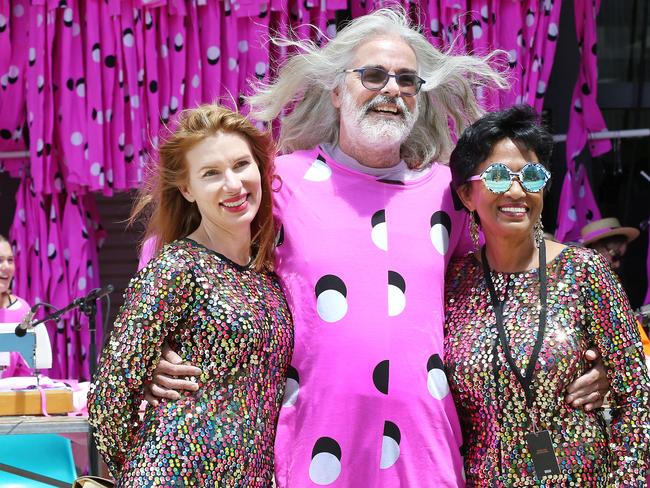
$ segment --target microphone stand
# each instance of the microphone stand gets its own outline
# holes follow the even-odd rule
[[[97,288],[91,291],[88,295],[76,299],[65,307],[49,315],[42,319],[31,324],[32,328],[41,323],[52,320],[59,320],[61,316],[71,310],[78,308],[82,313],[88,317],[90,338],[89,345],[89,365],[90,381],[93,381],[96,370],[96,334],[97,326],[96,322],[97,312],[97,301],[113,292],[114,289],[112,285],[108,285],[104,288]],[[99,475],[99,460],[97,448],[92,433],[92,428],[89,424],[88,448],[89,460],[89,470],[91,475]]]

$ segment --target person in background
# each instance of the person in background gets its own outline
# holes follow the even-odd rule
[[[551,135],[539,125],[537,113],[529,106],[519,106],[486,115],[464,131],[450,157],[452,183],[469,214],[473,234],[482,229],[486,244],[449,265],[446,282],[445,354],[450,387],[457,406],[463,432],[467,486],[611,486],[644,487],[650,452],[650,379],[644,364],[636,320],[624,291],[604,257],[591,250],[544,239],[541,221],[544,191],[550,180],[548,165],[553,144]],[[584,372],[583,352],[594,345],[601,354],[611,383],[611,394],[616,406],[608,430],[600,412],[572,408],[561,399],[568,384]]]
[[[12,248],[6,237],[0,234],[0,324],[10,324],[7,331],[12,333],[16,323],[20,323],[30,310],[30,305],[23,299],[12,293],[12,285],[15,272],[15,261]],[[18,352],[0,352],[0,377],[23,376],[29,376],[34,373]],[[35,329],[39,341],[43,342],[42,347],[50,348],[49,336],[44,324],[39,324]]]
[[[271,180],[273,176],[274,145],[269,134],[258,131],[244,116],[217,105],[207,105],[182,112],[176,129],[159,148],[159,158],[150,187],[143,188],[131,218],[150,208],[147,236],[155,236],[160,253],[136,275],[125,292],[125,302],[118,315],[100,361],[88,399],[90,420],[99,448],[119,486],[182,486],[269,487],[273,476],[273,444],[286,373],[293,347],[293,331],[290,313],[273,269],[275,227],[272,213]],[[197,391],[148,407],[141,420],[138,413],[143,397],[143,382],[150,378],[158,362],[163,342],[170,344],[183,360],[201,367]]]
[[[590,223],[582,228],[581,233],[581,243],[585,246],[594,249],[606,258],[610,265],[614,270],[618,270],[627,251],[628,244],[637,238],[641,234],[638,229],[631,227],[622,227],[618,219],[609,217],[597,220]],[[650,361],[650,340],[640,321],[639,322],[639,331],[643,345],[644,353],[648,361]]]

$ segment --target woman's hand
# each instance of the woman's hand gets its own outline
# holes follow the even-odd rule
[[[171,400],[177,400],[181,397],[179,391],[185,390],[190,391],[198,391],[198,383],[192,378],[201,375],[201,369],[192,365],[182,364],[182,358],[172,350],[164,342],[161,360],[154,371],[151,382],[145,383],[144,390],[144,396],[146,401],[153,406],[158,406],[160,399],[165,398]]]
[[[603,406],[604,396],[608,393],[610,386],[600,354],[595,349],[590,349],[586,351],[584,356],[586,360],[593,363],[591,369],[577,379],[567,387],[567,394],[565,398],[566,402],[577,408],[583,407],[587,412]]]

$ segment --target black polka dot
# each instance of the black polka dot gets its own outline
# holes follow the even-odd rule
[[[111,68],[115,67],[116,63],[116,56],[114,55],[109,55],[105,57],[105,66]]]
[[[7,129],[1,129],[0,132],[0,137],[7,140],[11,139],[11,131]]]
[[[584,95],[589,95],[591,92],[588,84],[586,82],[582,84],[581,90]]]
[[[276,247],[280,247],[284,242],[284,227],[285,226],[281,225],[276,235],[276,239],[275,244]]]
[[[158,90],[158,83],[156,80],[152,80],[149,84],[149,91],[152,93],[156,93]]]
[[[383,360],[376,365],[373,371],[373,382],[378,391],[384,394],[388,394],[389,382],[389,360]]]

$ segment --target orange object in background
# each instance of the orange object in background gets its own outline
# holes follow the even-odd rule
[[[650,357],[650,339],[646,333],[640,321],[638,321],[639,330],[642,342],[643,348],[644,353],[646,357]]]
[[[0,416],[37,415],[42,415],[41,396],[41,391],[35,390],[21,390],[17,391],[0,391]],[[65,414],[74,411],[72,390],[68,388],[43,390],[46,400],[46,408],[48,414]]]

